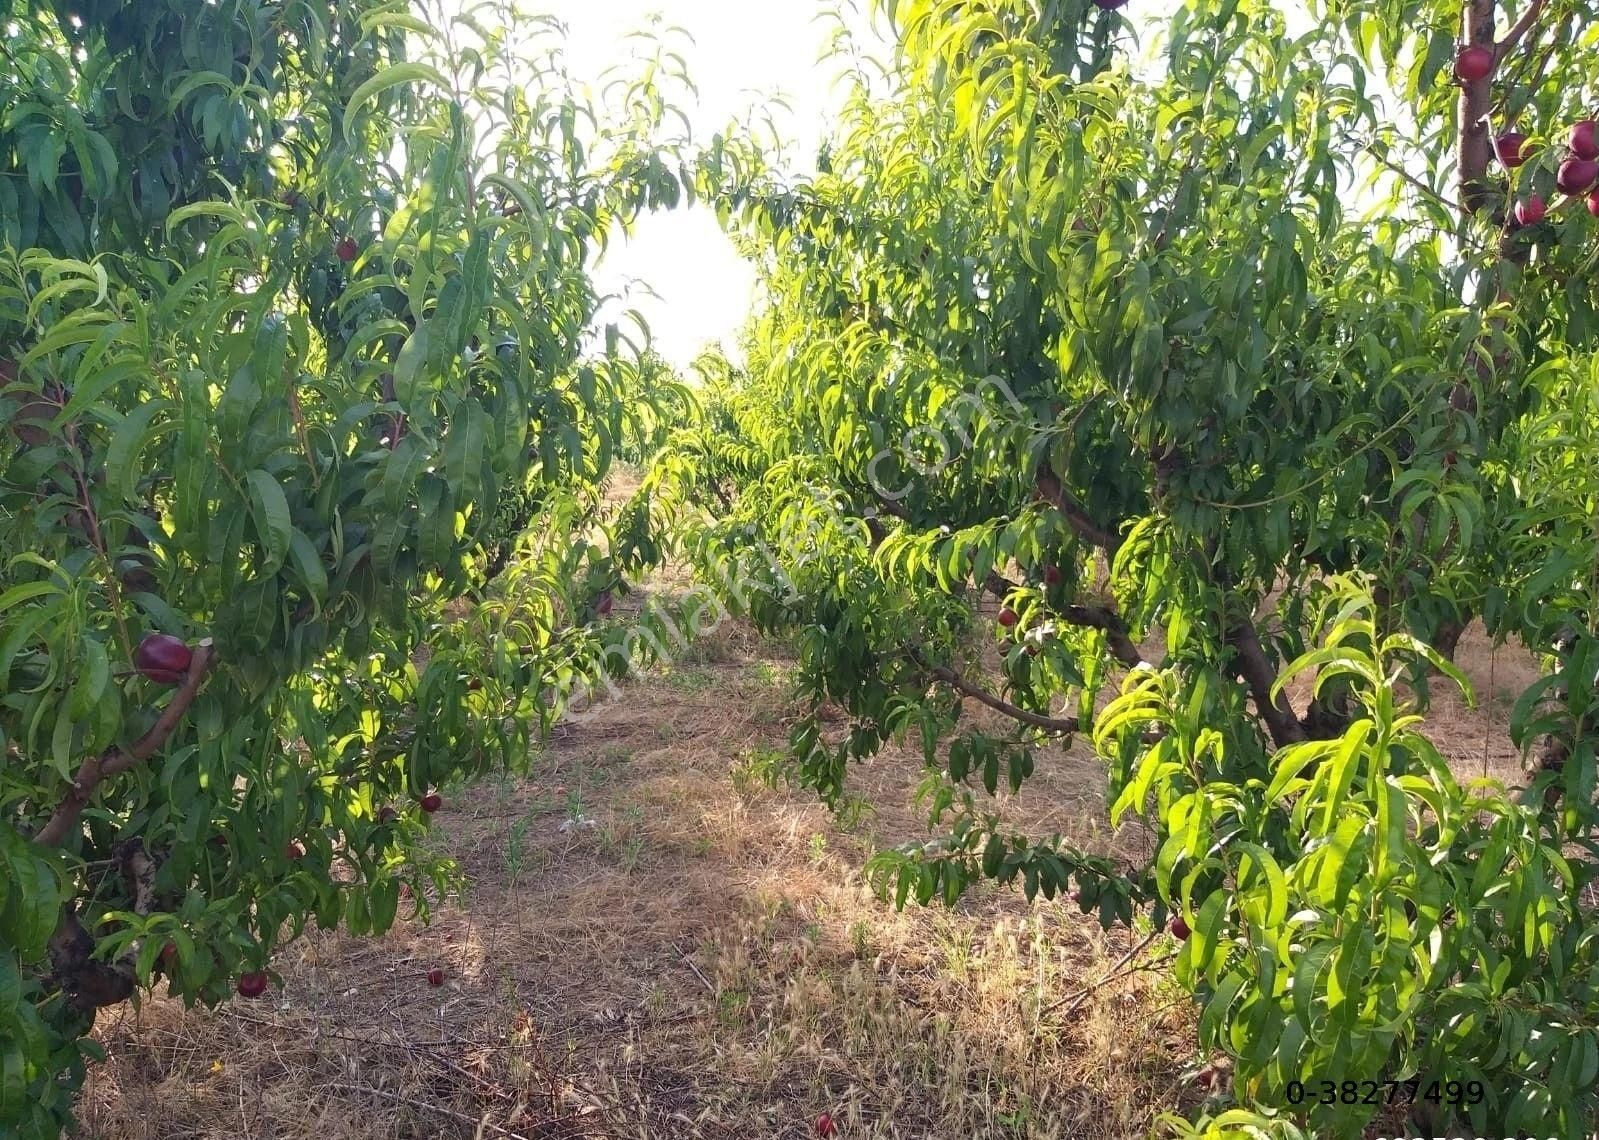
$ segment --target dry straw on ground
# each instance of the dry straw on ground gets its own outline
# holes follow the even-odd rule
[[[895,750],[854,772],[852,790],[877,806],[853,823],[832,818],[807,794],[768,787],[790,718],[786,654],[732,625],[628,690],[600,718],[559,731],[529,778],[455,790],[436,822],[435,841],[462,864],[471,886],[427,927],[405,921],[378,941],[314,934],[281,956],[282,991],[206,1014],[160,997],[106,1018],[100,1033],[113,1059],[95,1071],[82,1101],[83,1134],[96,1140],[437,1138],[802,1138],[828,1110],[845,1138],[1068,1137],[1115,1140],[1146,1135],[1158,1113],[1198,1102],[1191,1006],[1156,962],[1172,948],[1163,935],[1134,957],[1143,932],[1104,932],[1072,907],[983,888],[954,908],[894,911],[863,887],[859,867],[876,844],[923,836],[919,755]],[[1006,809],[1035,832],[1062,832],[1103,851],[1138,849],[1148,840],[1135,828],[1106,832],[1100,770],[1082,744],[1041,759],[1038,775]],[[1493,671],[1498,692],[1475,714],[1452,702],[1435,722],[1463,775],[1515,773],[1502,725],[1530,663],[1468,640],[1461,660],[1481,688]],[[433,964],[449,976],[437,990],[424,979]]]

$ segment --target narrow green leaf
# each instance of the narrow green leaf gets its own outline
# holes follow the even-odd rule
[[[256,531],[266,555],[266,562],[261,568],[262,573],[275,574],[282,566],[289,552],[294,532],[289,505],[283,489],[271,474],[261,469],[254,469],[247,477],[250,500],[250,508]]]

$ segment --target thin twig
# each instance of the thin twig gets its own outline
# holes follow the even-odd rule
[[[672,947],[679,955],[684,964],[689,968],[709,993],[715,994],[715,988],[695,962],[674,942]]]
[[[1157,930],[1151,932],[1144,940],[1131,948],[1114,964],[1106,975],[1084,987],[1076,993],[1051,1004],[1040,1011],[1039,1016],[1041,1018],[1064,1006],[1066,1015],[1073,1013],[1096,991],[1121,976],[1119,972],[1133,958],[1152,943],[1161,932]],[[1149,968],[1162,963],[1158,961],[1138,969]],[[1161,961],[1170,961],[1174,954]]]
[[[934,676],[959,692],[1021,723],[1060,735],[1075,734],[1082,729],[1077,717],[1065,718],[1050,717],[1023,709],[966,680],[962,675],[947,667],[928,663],[913,647],[910,652],[913,659],[929,671]]]

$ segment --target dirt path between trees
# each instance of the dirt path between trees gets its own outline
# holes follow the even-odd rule
[[[460,862],[471,886],[427,926],[403,920],[381,940],[313,933],[278,958],[284,988],[207,1014],[161,997],[105,1018],[100,1034],[113,1059],[95,1071],[83,1099],[84,1135],[99,1140],[429,1138],[809,1137],[824,1110],[845,1138],[1074,1137],[1122,1140],[1146,1135],[1159,1113],[1196,1104],[1191,1007],[1160,968],[1097,984],[1143,935],[1102,931],[1073,907],[982,888],[954,908],[895,911],[868,891],[859,872],[874,845],[924,837],[920,754],[896,750],[854,772],[851,789],[878,809],[835,820],[807,794],[770,786],[795,709],[787,695],[788,654],[731,625],[624,692],[600,717],[558,732],[528,778],[450,789],[432,834],[439,848]],[[1517,764],[1504,730],[1510,704],[1536,670],[1526,655],[1467,637],[1460,658],[1483,700],[1474,712],[1440,686],[1433,732],[1462,775],[1516,776]],[[1040,758],[1038,775],[1006,810],[1037,834],[1059,832],[1100,850],[1141,851],[1148,840],[1135,826],[1108,833],[1099,766],[1081,743]],[[447,982],[430,988],[424,974],[439,965]],[[1170,951],[1163,935],[1139,962]],[[1062,998],[1083,998],[1064,1016]]]

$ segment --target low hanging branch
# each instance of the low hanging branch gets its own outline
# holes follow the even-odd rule
[[[1081,731],[1080,721],[1076,717],[1058,718],[1032,712],[1011,703],[968,680],[960,673],[948,667],[930,663],[913,647],[909,652],[913,660],[936,678],[953,689],[1018,722],[1056,735],[1069,735]]]
[[[187,713],[215,659],[212,640],[206,637],[195,646],[187,674],[156,722],[140,739],[126,750],[115,746],[100,755],[86,758],[81,764],[70,790],[49,820],[33,839],[43,846],[60,846],[76,827],[83,811],[99,784],[106,778],[128,770],[152,756],[162,747]]]

